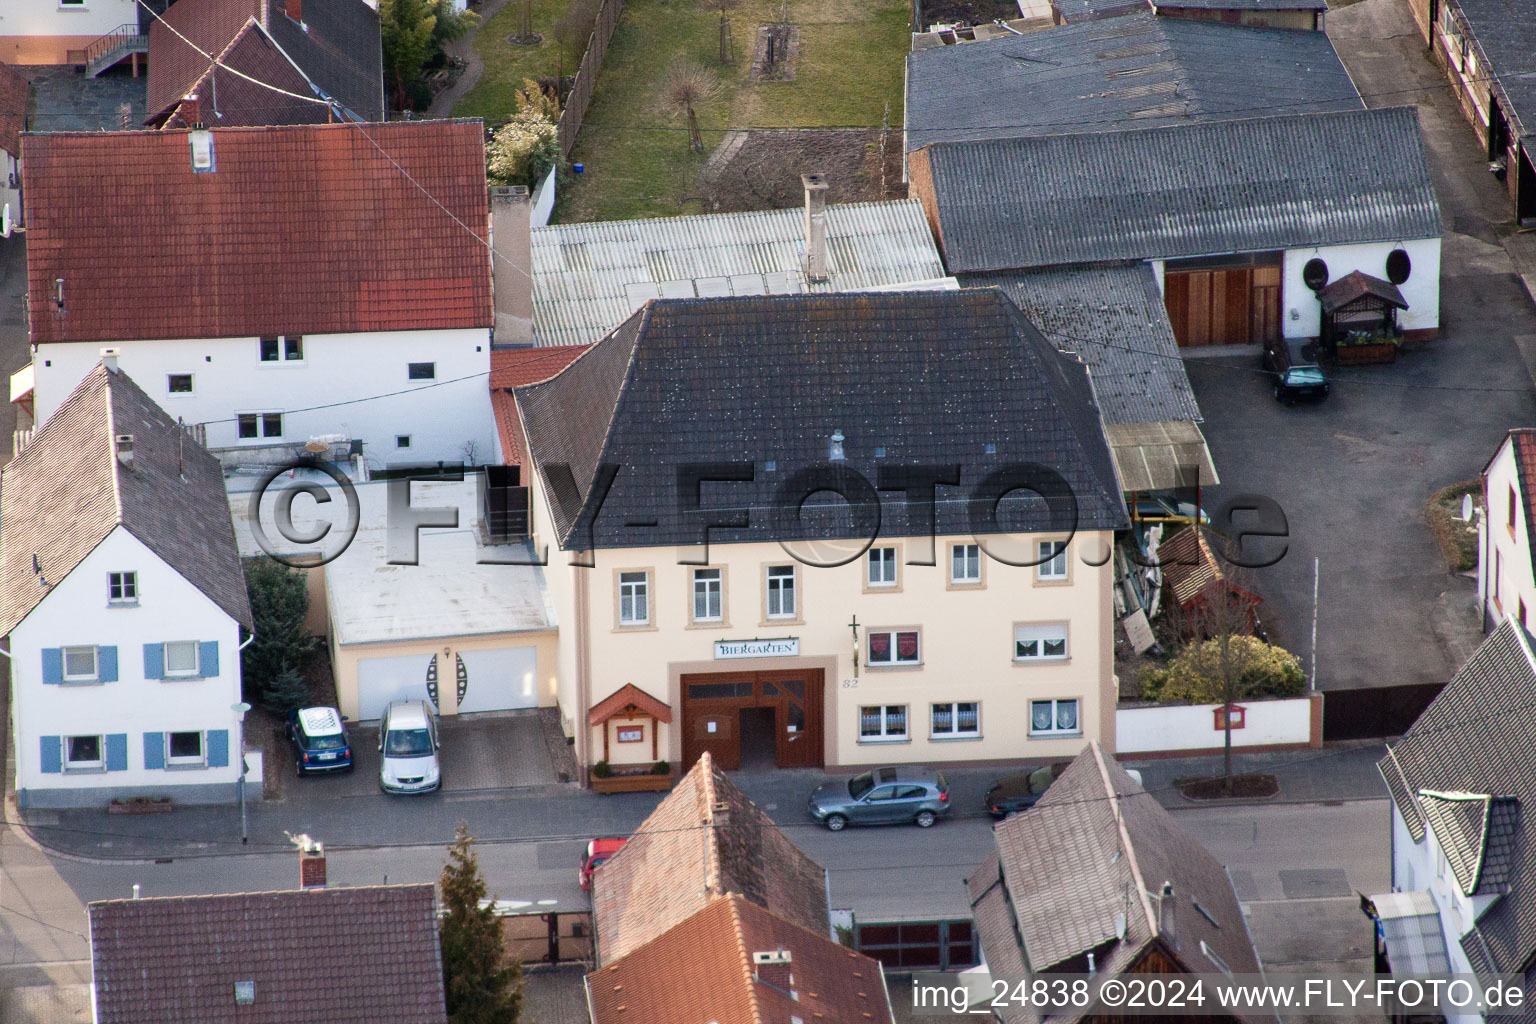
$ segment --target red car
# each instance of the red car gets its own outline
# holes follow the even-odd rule
[[[602,863],[610,858],[620,850],[626,842],[626,838],[602,838],[589,841],[582,857],[579,872],[580,887],[585,891],[590,891],[594,871]]]

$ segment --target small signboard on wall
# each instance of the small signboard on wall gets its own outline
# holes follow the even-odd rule
[[[789,657],[798,656],[800,652],[798,638],[782,638],[765,640],[717,641],[714,646],[714,656],[716,660],[764,657]]]
[[[1245,707],[1233,703],[1230,707],[1232,730],[1245,728]],[[1214,730],[1219,731],[1225,731],[1227,724],[1227,707],[1219,706],[1213,709],[1214,721]]]
[[[632,727],[618,727],[616,731],[617,733],[617,742],[622,743],[627,743],[642,742],[644,738],[644,726],[634,726]]]

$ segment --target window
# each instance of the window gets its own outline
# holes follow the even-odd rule
[[[66,682],[75,681],[94,681],[98,679],[98,667],[97,648],[93,646],[79,646],[62,648],[63,677]]]
[[[397,449],[410,449],[412,440],[411,435],[396,435],[395,441]]]
[[[248,439],[281,437],[283,432],[282,421],[282,414],[277,412],[239,414],[237,418],[239,439]]]
[[[1078,734],[1080,731],[1078,719],[1078,699],[1066,700],[1040,700],[1031,702],[1030,734],[1033,736]]]
[[[199,671],[198,656],[198,644],[194,641],[168,642],[164,644],[164,673],[167,678],[197,676]]]
[[[303,337],[298,335],[274,336],[262,337],[259,342],[260,358],[262,362],[299,361],[303,360]]]
[[[135,604],[138,598],[136,579],[136,572],[108,572],[109,592],[109,603],[118,604]]]
[[[888,665],[915,664],[920,662],[919,632],[915,630],[908,631],[871,631],[868,635],[868,651],[867,664],[871,666]]]
[[[103,770],[105,765],[103,736],[71,736],[65,738],[65,759],[64,766],[66,770]]]
[[[894,587],[897,582],[897,549],[893,547],[876,547],[870,549],[867,556],[867,586],[872,587]]]
[[[1509,501],[1507,526],[1511,532],[1515,531],[1517,518],[1517,498],[1515,489],[1511,485],[1509,493]]]
[[[193,374],[168,374],[168,393],[173,394],[193,394]]]
[[[620,572],[619,579],[619,621],[621,626],[645,625],[649,623],[648,592],[648,572],[644,571]]]
[[[1063,624],[1015,626],[1015,661],[1059,660],[1068,657],[1067,627],[1064,623]]]
[[[204,763],[204,751],[203,734],[199,732],[172,732],[167,734],[167,751],[166,764],[171,765],[200,765]]]
[[[903,705],[883,705],[879,706],[865,706],[860,709],[860,733],[861,741],[904,740],[908,738],[907,725],[907,707]]]
[[[412,380],[432,380],[436,379],[435,362],[413,362],[408,364],[408,378]]]
[[[931,737],[936,738],[962,738],[979,736],[979,702],[956,702],[935,704],[931,705]]]
[[[1038,553],[1037,578],[1043,581],[1059,581],[1068,579],[1067,541],[1045,541],[1038,544]]]
[[[695,569],[693,573],[693,619],[697,622],[718,621],[723,619],[722,584],[722,574],[720,569]]]
[[[957,544],[951,546],[951,568],[950,579],[952,583],[961,584],[979,583],[981,579],[981,554],[979,544]]]
[[[303,359],[303,341],[302,336],[283,336],[283,356],[286,361],[298,361]]]
[[[264,362],[273,362],[278,361],[280,353],[280,341],[277,336],[259,338],[259,345],[260,359]]]
[[[794,619],[797,613],[796,596],[795,590],[796,578],[795,566],[772,566],[767,569],[767,618]]]

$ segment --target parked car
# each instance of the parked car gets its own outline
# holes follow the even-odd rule
[[[626,842],[626,838],[600,838],[589,841],[582,856],[579,871],[579,886],[585,891],[590,891],[594,872],[598,866],[610,858],[620,850]]]
[[[382,789],[391,793],[420,793],[437,789],[441,781],[438,728],[435,716],[424,700],[402,700],[388,705],[381,720],[379,747],[381,758],[380,783]]]
[[[1289,403],[1301,398],[1319,400],[1326,398],[1330,390],[1330,383],[1317,361],[1317,343],[1301,338],[1283,338],[1265,343],[1261,366],[1274,376],[1274,392],[1276,399]]]
[[[820,786],[812,793],[808,802],[809,815],[832,831],[840,831],[849,824],[886,824],[913,823],[923,828],[929,827],[951,810],[947,781],[941,772],[921,766],[880,767],[855,775],[851,779],[831,781]]]
[[[351,771],[353,764],[352,753],[342,717],[336,709],[328,707],[312,707],[293,710],[288,715],[287,733],[296,750],[296,771],[299,776],[343,770]]]
[[[1040,799],[1049,787],[1065,770],[1071,762],[1060,762],[1044,766],[1028,767],[999,779],[987,790],[984,800],[988,813],[997,818],[1003,818],[1031,807]],[[1140,771],[1128,768],[1127,772],[1139,786],[1142,781]]]

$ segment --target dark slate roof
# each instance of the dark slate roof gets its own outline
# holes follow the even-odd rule
[[[1413,106],[1336,113],[1316,113],[1116,132],[932,145],[911,155],[914,181],[921,192],[925,166],[931,173],[933,197],[924,196],[951,274],[1114,260],[1172,258],[1440,236],[1441,219]]]
[[[446,1015],[434,886],[421,884],[120,900],[92,903],[88,907],[98,1024],[285,1024],[299,1020],[365,1024],[444,1024]],[[254,981],[254,1004],[236,1005],[235,984]]]
[[[1322,311],[1329,314],[1349,303],[1366,296],[1371,296],[1385,301],[1402,309],[1408,309],[1408,304],[1398,288],[1390,282],[1356,270],[1328,284],[1318,294]]]
[[[1159,0],[1157,8],[1180,8],[1210,10],[1268,11],[1309,10],[1324,11],[1328,8],[1327,0]]]
[[[254,628],[221,467],[218,460],[194,441],[126,375],[107,371],[99,363],[43,424],[19,454],[0,473],[0,636],[20,622],[119,525],[123,527],[240,624]],[[124,468],[115,455],[114,435],[133,435],[133,469]],[[41,586],[33,564],[34,555],[48,586]]]
[[[1488,67],[1479,71],[1479,75],[1491,75],[1506,98],[1501,104],[1515,134],[1536,134],[1536,68],[1532,58],[1536,51],[1536,0],[1450,0],[1446,6],[1459,8],[1478,46],[1484,54]]]
[[[1100,410],[1107,425],[1202,419],[1153,273],[1148,263],[1083,265],[1022,272],[962,275],[963,287],[998,287],[1059,350],[1079,358],[1089,368]]]
[[[1287,113],[1362,110],[1363,103],[1325,33],[1258,28],[1154,16],[1148,13],[1059,27],[1048,31],[920,50],[908,55],[906,142],[909,151],[939,141],[969,141],[1140,128]]]
[[[1379,765],[1397,809],[1421,842],[1426,820],[1444,847],[1463,891],[1504,893],[1479,919],[1478,926],[1496,973],[1520,973],[1536,954],[1536,816],[1521,814],[1518,805],[1536,800],[1536,641],[1511,617],[1490,634]],[[1480,817],[1463,809],[1450,818],[1435,793],[1486,799],[1487,811]],[[1527,993],[1536,997],[1536,970],[1525,971]]]
[[[1123,16],[1141,11],[1150,11],[1152,7],[1151,0],[1052,0],[1052,8],[1059,17],[1061,23],[1066,24]]]
[[[515,390],[530,447],[551,503],[561,546],[568,549],[698,544],[704,516],[682,511],[694,499],[679,488],[678,472],[685,463],[751,463],[753,481],[703,485],[702,503],[749,509],[745,528],[711,528],[710,542],[868,538],[868,528],[842,513],[847,505],[809,507],[797,522],[798,495],[780,496],[801,471],[846,466],[875,483],[882,467],[957,463],[964,492],[1003,467],[1035,462],[1059,474],[1075,496],[1078,528],[1113,530],[1128,520],[1087,374],[1079,363],[1060,354],[1001,293],[991,288],[960,291],[807,295],[652,301],[553,379]],[[926,511],[909,513],[897,492],[886,492],[880,503],[880,536],[927,535]],[[939,533],[998,532],[976,522],[966,504],[945,502],[936,508]],[[1051,529],[1043,501],[1028,505],[1006,528],[1026,532]],[[829,463],[830,437],[843,432],[846,462]],[[610,490],[593,484],[604,464],[617,469]]]
[[[1155,943],[1193,972],[1260,973],[1260,968],[1237,897],[1223,866],[1094,743],[1066,770],[1034,808],[1006,820],[993,830],[997,853],[967,881],[978,932],[992,977],[1014,987],[1031,973],[1051,969],[1086,970],[1085,954],[1094,952],[1098,971],[1114,975],[1133,968]],[[1157,908],[1164,883],[1173,885],[1172,935],[1163,930]],[[1023,1024],[1039,1019],[1014,1002],[1003,1011],[1004,1024]],[[1081,1012],[1049,1019],[1068,1021],[1080,1019]]]

